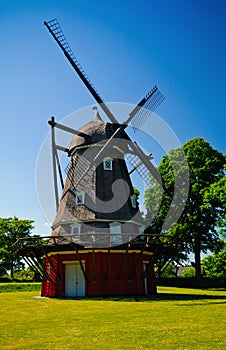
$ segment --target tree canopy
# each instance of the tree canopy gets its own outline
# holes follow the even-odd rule
[[[20,238],[31,236],[30,235],[33,228],[33,220],[23,220],[16,217],[10,217],[8,218],[0,218],[0,261],[5,270],[10,270],[11,274],[11,277],[13,277],[14,270],[17,270],[24,267],[20,257],[15,257],[12,253],[12,244],[16,242]]]
[[[214,253],[207,256],[203,258],[202,263],[203,268],[205,275],[205,276],[213,278],[222,278],[226,279],[226,244],[224,244],[224,246],[222,250],[214,252]]]
[[[162,189],[158,184],[154,184],[145,192],[145,202],[147,210],[147,218],[151,217],[155,211],[158,200],[161,192],[161,204],[157,213],[151,223],[149,229],[156,233],[162,233],[167,231],[166,235],[172,243],[179,242],[184,242],[184,252],[187,253],[193,252],[195,256],[196,272],[197,277],[201,277],[201,261],[200,256],[201,252],[214,251],[219,241],[219,231],[217,225],[223,227],[225,222],[225,175],[225,155],[213,148],[208,142],[201,138],[196,138],[189,141],[179,148],[171,151],[163,157],[158,169],[162,177],[163,185]],[[177,213],[181,214],[176,221],[171,220],[171,225],[166,226],[166,222],[169,218],[169,212]],[[189,186],[187,196],[186,195],[186,180],[184,175],[186,174],[186,162],[189,169]]]

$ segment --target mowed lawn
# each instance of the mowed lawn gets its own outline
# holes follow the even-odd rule
[[[200,290],[159,287],[159,296],[147,299],[138,298],[88,299],[75,300],[71,299],[51,299],[38,297],[39,292],[0,292],[1,311],[0,316],[0,349],[60,349],[85,349],[89,350],[96,349],[112,350],[123,349],[164,349],[193,350],[204,349],[221,350],[226,349],[226,290]]]

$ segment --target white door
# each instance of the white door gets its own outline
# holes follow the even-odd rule
[[[85,296],[85,281],[83,273],[79,262],[75,262],[77,263],[69,264],[65,264],[65,296],[73,297],[77,297],[77,296],[81,297]]]

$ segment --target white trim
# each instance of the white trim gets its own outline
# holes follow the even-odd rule
[[[121,224],[122,223],[114,221],[116,222],[114,222],[110,223],[109,227],[111,238],[111,243],[116,244],[121,244],[122,242],[122,231]]]
[[[77,253],[74,251],[59,251],[57,252],[52,252],[48,253],[48,255],[49,257],[55,255],[74,255]],[[78,250],[79,255],[80,254],[84,254],[91,253],[94,251],[90,249],[86,249],[88,250]],[[107,253],[110,251],[106,249],[95,249],[95,253],[101,252],[103,253]],[[133,253],[140,254],[140,250],[136,250],[135,249],[131,250],[128,250],[129,255],[130,254]],[[125,253],[125,250],[111,250],[111,254],[114,253]],[[145,251],[144,250],[143,255],[148,255],[150,256],[154,254],[153,252],[149,252]],[[43,255],[43,258],[46,258],[46,255]],[[62,262],[65,263],[67,262]]]
[[[131,195],[130,198],[133,209],[134,208],[138,207],[137,206],[136,198],[135,195]]]
[[[105,157],[103,160],[103,166],[104,170],[108,171],[112,171],[113,167],[113,159],[109,157]]]
[[[148,287],[147,280],[147,276],[146,276],[143,281],[144,283],[144,294],[147,295],[148,293]],[[143,260],[143,272],[145,273],[147,266],[149,263],[149,261]]]
[[[81,224],[80,224],[76,222],[74,223],[72,223],[71,226],[71,234],[80,234],[81,230]],[[73,232],[73,229],[78,229],[78,232]]]
[[[65,260],[67,261],[63,261],[62,264],[75,264],[79,263],[79,260],[72,260],[74,261],[70,260]],[[85,262],[85,260],[80,260],[84,268]]]
[[[113,222],[114,219],[105,219],[97,218],[99,219],[95,219],[91,220],[91,219],[82,220],[78,221],[81,223],[85,223],[102,222],[109,222],[107,223]],[[51,226],[52,229],[55,229],[60,226],[68,224],[73,224],[74,221],[61,221],[55,225]],[[132,223],[137,225],[143,227],[143,223],[138,222],[133,220],[120,220],[121,223]]]
[[[77,206],[84,205],[85,195],[83,192],[79,192],[77,193],[76,194],[76,204]]]
[[[122,233],[121,230],[121,223],[119,222],[113,221],[115,222],[111,222],[109,226],[110,230],[110,233],[114,233],[118,234],[116,233],[120,234]],[[118,229],[119,227],[119,231]]]

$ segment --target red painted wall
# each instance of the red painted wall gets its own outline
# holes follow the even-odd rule
[[[147,262],[151,259],[150,255],[143,253],[142,257],[139,260],[139,253],[132,252],[126,255],[123,253],[110,253],[110,259],[108,264],[109,256],[107,252],[97,252],[94,253],[88,252],[80,254],[80,259],[85,262],[85,272],[88,278],[85,288],[86,291],[85,296],[104,296],[127,295],[144,295],[145,293],[144,280],[142,280],[143,274],[144,273],[143,262]],[[65,288],[65,261],[78,261],[76,254],[57,254],[50,257],[52,266],[49,263],[48,259],[45,259],[45,270],[49,272],[51,278],[48,282],[47,278],[43,277],[42,290],[41,295],[51,297],[64,296]],[[151,263],[147,278],[147,294],[152,294],[156,293],[156,285],[154,275],[154,267]]]

